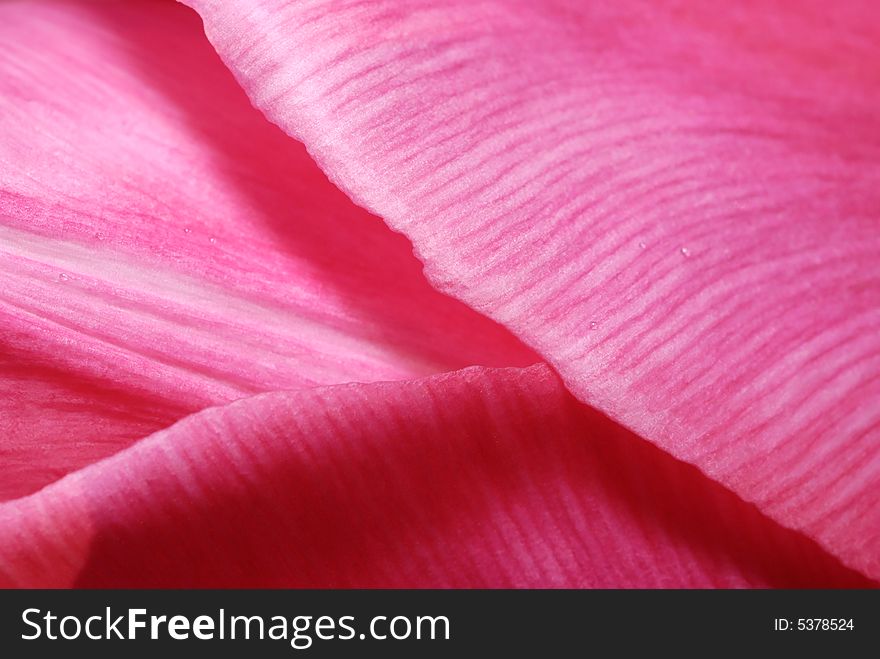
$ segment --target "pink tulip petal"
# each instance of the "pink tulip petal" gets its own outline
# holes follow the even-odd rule
[[[803,530],[850,565],[880,578],[880,226],[880,11],[874,2],[545,2],[470,0],[344,2],[269,0],[186,0],[202,15],[208,36],[257,106],[289,134],[301,138],[327,173],[358,202],[411,238],[433,284],[506,325],[553,364],[575,395],[723,483],[785,526]]]
[[[196,15],[178,4],[149,2],[71,3],[0,3],[0,318],[0,500],[22,495],[206,406],[269,390],[345,382],[402,379],[478,364],[524,366],[539,360],[507,332],[459,303],[434,291],[426,282],[408,241],[350,202],[324,176],[302,148],[256,112],[205,39]]]
[[[191,416],[112,457],[62,479],[38,493],[0,507],[0,582],[27,586],[379,586],[383,587],[514,586],[872,586],[799,534],[779,526],[733,494],[574,399],[545,365],[526,369],[471,369],[409,382],[341,385],[310,390],[264,394]]]

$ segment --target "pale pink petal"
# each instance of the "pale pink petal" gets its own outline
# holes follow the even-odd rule
[[[22,495],[199,409],[262,391],[353,381],[395,380],[478,364],[527,365],[538,359],[503,329],[434,290],[426,283],[408,242],[351,202],[324,177],[303,149],[255,111],[205,39],[196,15],[176,3],[128,2],[0,2],[0,296],[0,499]]]
[[[288,133],[302,139],[324,169],[350,196],[411,238],[433,284],[506,325],[551,362],[575,395],[718,480],[786,526],[803,530],[850,565],[880,577],[880,68],[880,9],[875,2],[589,2],[485,0],[389,1],[188,0],[204,19],[208,36],[257,106]]]
[[[305,391],[265,394],[194,415],[114,456],[56,482],[35,495],[0,505],[0,583],[23,586],[379,586],[383,587],[514,586],[871,586],[801,535],[777,525],[730,492],[573,399],[546,366],[524,369],[471,369],[409,382],[342,385]]]

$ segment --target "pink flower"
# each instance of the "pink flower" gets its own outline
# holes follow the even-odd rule
[[[127,1],[0,3],[0,505],[0,584],[14,586],[865,586],[880,578],[880,23],[875,4],[640,2],[194,0],[188,3]]]

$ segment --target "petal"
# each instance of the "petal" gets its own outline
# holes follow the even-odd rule
[[[208,36],[257,106],[289,134],[300,138],[332,178],[357,201],[411,238],[433,284],[501,322],[551,362],[574,394],[726,485],[786,526],[803,530],[852,566],[880,578],[880,254],[880,12],[874,2],[752,2],[719,6],[696,2],[517,2],[456,0],[375,2],[187,0],[203,17]]]
[[[181,5],[149,2],[75,3],[0,3],[0,284],[0,499],[20,496],[203,407],[263,391],[343,382],[403,379],[474,364],[525,365],[538,360],[508,332],[429,287],[407,241],[346,199],[320,172],[304,150],[256,112],[204,38],[197,17]]]
[[[870,582],[844,567],[803,536],[779,526],[733,494],[574,399],[546,366],[525,369],[471,369],[409,382],[341,385],[304,391],[263,394],[191,416],[112,457],[72,474],[31,496],[0,506],[0,581],[17,586],[299,586],[338,587],[663,586],[871,586]]]

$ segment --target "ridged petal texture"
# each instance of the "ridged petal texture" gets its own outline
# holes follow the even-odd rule
[[[320,165],[352,198],[410,237],[432,283],[509,327],[555,367],[572,393],[679,458],[690,462],[783,524],[807,533],[850,565],[880,577],[880,99],[880,12],[874,2],[745,3],[419,0],[386,1],[187,0],[204,18],[207,35],[258,107],[287,132],[303,140]]]
[[[818,3],[582,2],[507,0],[199,0],[39,1],[0,3],[0,586],[711,587],[866,587],[880,579],[880,58],[880,10],[871,2]]]

